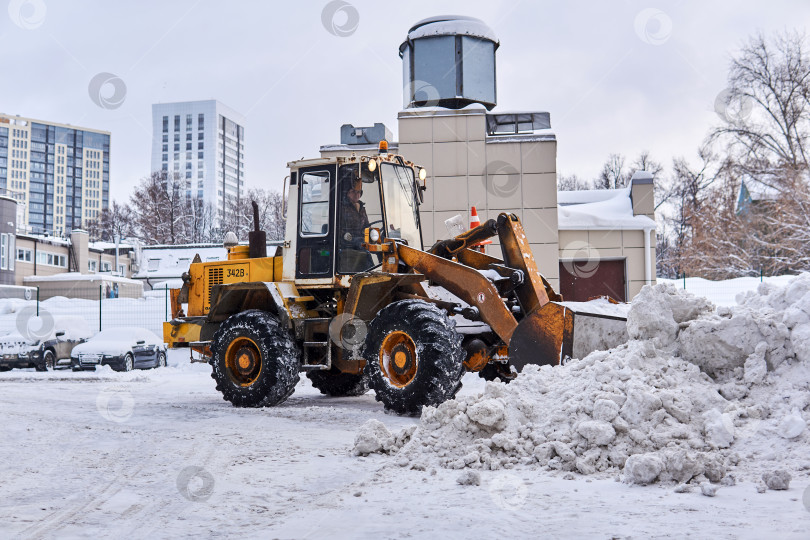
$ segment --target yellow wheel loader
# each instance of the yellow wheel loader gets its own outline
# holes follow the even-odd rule
[[[614,346],[627,338],[623,318],[576,312],[566,307],[538,270],[519,219],[506,212],[461,235],[423,249],[419,208],[426,186],[426,170],[396,155],[387,153],[381,143],[380,154],[290,161],[285,240],[272,256],[267,256],[265,234],[258,230],[258,214],[254,203],[255,230],[249,234],[249,245],[239,245],[230,233],[227,261],[201,262],[195,257],[181,289],[171,290],[172,320],[164,324],[164,339],[172,347],[190,347],[192,359],[210,362],[217,389],[236,407],[276,406],[292,394],[301,372],[305,372],[315,388],[330,396],[363,395],[370,387],[387,409],[402,414],[418,414],[424,406],[435,406],[455,396],[465,371],[508,381],[526,364],[559,364],[568,356],[580,356],[596,348]],[[492,257],[471,248],[497,234],[503,258]],[[580,339],[576,332],[583,324],[591,338]]]

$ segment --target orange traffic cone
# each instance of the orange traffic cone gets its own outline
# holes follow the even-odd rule
[[[478,227],[481,223],[475,206],[472,206],[471,209],[470,226],[470,230],[475,229],[473,228]],[[482,253],[486,252],[485,251],[485,245],[492,244],[492,240],[487,240],[472,246],[472,249],[476,249]]]

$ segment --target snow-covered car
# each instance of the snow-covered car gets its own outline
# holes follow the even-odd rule
[[[61,365],[67,366],[70,362],[71,353],[76,346],[86,341],[90,337],[91,332],[84,318],[73,316],[58,316],[52,319],[52,328],[43,331],[44,335],[38,336],[35,331],[25,335],[16,332],[0,337],[0,371],[6,371],[15,368],[24,368],[33,367],[40,371],[45,371]]]
[[[130,371],[134,369],[146,369],[166,366],[166,346],[162,339],[146,329],[133,327],[117,327],[103,330],[86,342],[74,348],[71,357],[71,366],[73,370],[93,369],[100,365],[108,365],[117,371]]]

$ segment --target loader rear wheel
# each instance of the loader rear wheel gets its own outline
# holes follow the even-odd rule
[[[391,304],[382,309],[370,323],[361,355],[366,361],[365,371],[371,388],[375,391],[377,400],[382,402],[388,410],[401,414],[419,415],[424,406],[434,406],[454,397],[461,387],[461,379],[464,373],[463,361],[466,355],[461,346],[462,337],[455,329],[454,324],[444,312],[434,305],[420,300],[403,300]]]
[[[289,332],[281,327],[275,316],[259,310],[251,310],[233,315],[223,322],[215,334],[210,346],[212,354],[212,378],[217,382],[216,387],[227,401],[238,407],[259,407],[279,405],[292,394],[299,379],[300,354]]]
[[[367,380],[365,376],[361,374],[357,375],[348,373],[343,373],[333,367],[331,370],[316,370],[308,372],[306,376],[311,380],[313,387],[317,389],[323,394],[335,397],[352,396],[359,396],[365,394],[369,389]]]

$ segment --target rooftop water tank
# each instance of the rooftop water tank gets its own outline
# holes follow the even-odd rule
[[[399,53],[403,61],[404,108],[438,106],[459,109],[473,103],[479,103],[491,110],[496,104],[495,52],[499,45],[499,41],[490,27],[479,19],[463,16],[452,15],[432,17],[421,21],[410,28],[407,38],[400,46]]]

